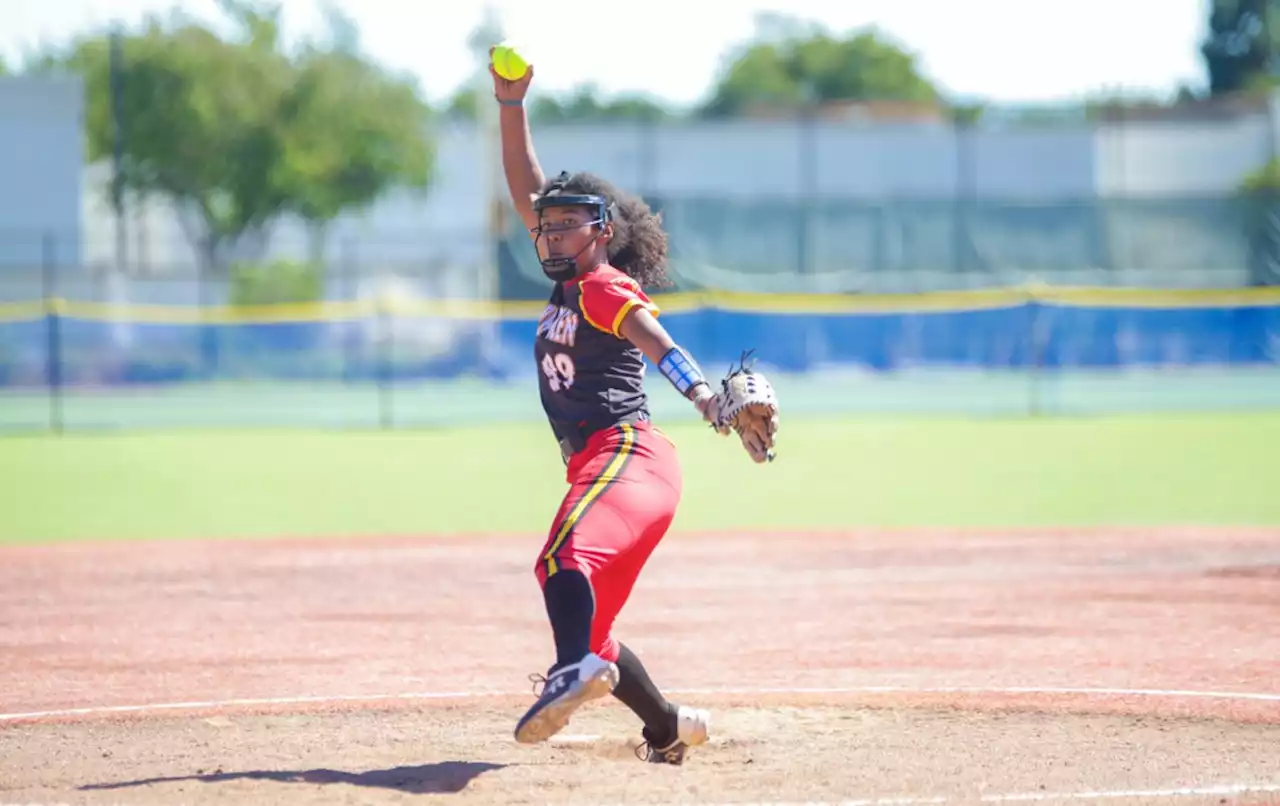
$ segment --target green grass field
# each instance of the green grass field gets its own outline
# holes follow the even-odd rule
[[[1175,524],[1280,525],[1280,414],[1176,415],[1067,419],[953,420],[927,419],[798,420],[784,424],[777,463],[754,466],[737,444],[690,423],[669,428],[683,455],[687,491],[676,528],[691,529],[905,526],[1009,526]],[[103,539],[406,534],[449,532],[543,532],[564,491],[563,469],[546,426],[539,424],[432,431],[350,432],[190,432],[0,438],[1,543]]]

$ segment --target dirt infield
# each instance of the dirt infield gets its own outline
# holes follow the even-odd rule
[[[502,537],[74,545],[0,549],[0,803],[372,803],[443,800],[469,803],[848,802],[910,804],[1021,802],[1280,804],[1280,530],[1187,528],[995,532],[915,530],[831,534],[675,535],[658,551],[617,627],[676,700],[712,707],[714,739],[679,769],[641,764],[633,755],[639,724],[613,701],[588,706],[558,742],[528,749],[511,741],[513,723],[532,697],[525,677],[547,665],[551,641],[531,568],[539,539]]]

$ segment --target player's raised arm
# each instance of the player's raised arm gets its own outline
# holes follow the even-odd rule
[[[493,79],[496,101],[500,106],[499,118],[503,168],[513,203],[526,228],[531,229],[537,226],[537,216],[533,208],[533,201],[545,183],[545,177],[539,165],[533,145],[524,101],[533,75],[533,68],[530,64],[522,76],[514,80],[507,79],[496,73],[492,60],[494,49],[490,48],[489,70]]]

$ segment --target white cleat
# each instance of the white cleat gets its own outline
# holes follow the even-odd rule
[[[637,747],[637,755],[641,760],[651,763],[675,765],[682,765],[688,748],[705,744],[709,738],[710,713],[706,710],[679,705],[675,719],[676,737],[664,746],[658,747],[652,744],[647,727],[643,732],[646,741]]]
[[[579,662],[554,670],[545,680],[538,699],[518,722],[514,732],[515,740],[520,743],[531,744],[547,740],[567,726],[573,713],[586,702],[608,696],[619,682],[619,671],[616,665],[592,653],[587,655]]]

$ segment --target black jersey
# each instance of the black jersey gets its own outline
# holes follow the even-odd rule
[[[645,367],[643,353],[624,338],[618,330],[626,314],[637,305],[657,314],[659,310],[631,277],[608,265],[602,265],[584,275],[556,285],[536,328],[535,346],[541,403],[564,456],[581,449],[589,433],[623,422],[632,422],[649,418],[648,401],[643,385]]]

